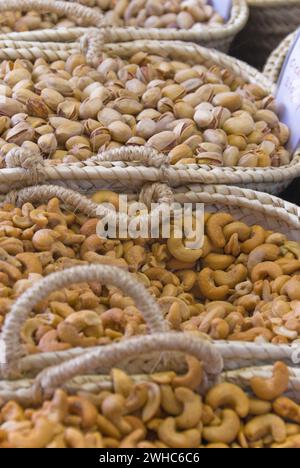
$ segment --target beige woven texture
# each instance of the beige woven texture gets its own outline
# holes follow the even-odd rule
[[[80,19],[84,13],[89,20],[91,13],[94,17],[91,24],[98,27],[104,26],[107,42],[121,42],[138,40],[142,39],[155,40],[179,40],[195,42],[206,46],[215,48],[227,52],[231,43],[236,35],[246,24],[248,17],[248,8],[246,0],[233,0],[233,3],[229,20],[222,28],[204,25],[198,31],[188,30],[160,29],[155,28],[151,29],[128,27],[112,27],[103,25],[102,15],[99,9],[96,10],[85,7],[74,1],[52,2],[56,4],[65,4],[65,11]],[[37,41],[60,41],[69,42],[79,39],[86,32],[86,28],[71,28],[67,29],[50,30],[52,29],[24,32],[26,33],[11,33],[5,36],[6,38],[14,40]],[[44,0],[14,0],[17,10],[30,3],[43,4],[43,11],[47,10],[48,2]],[[6,0],[2,0],[3,5],[2,8],[7,10],[11,9],[11,3],[7,4]],[[5,38],[0,35],[0,39]],[[40,7],[37,6],[32,9]]]
[[[145,337],[137,337],[124,342],[115,344],[87,352],[83,355],[44,370],[34,379],[8,381],[0,380],[0,397],[5,401],[14,399],[26,405],[36,404],[52,396],[56,388],[63,388],[68,392],[75,393],[79,391],[96,392],[103,390],[112,390],[112,383],[110,377],[104,373],[109,373],[112,367],[122,368],[132,375],[135,381],[147,380],[149,373],[170,370],[175,370],[179,373],[185,372],[184,355],[192,355],[203,362],[205,374],[204,383],[199,391],[204,392],[214,383],[225,381],[236,384],[247,390],[251,379],[254,377],[271,378],[273,367],[250,367],[222,373],[223,367],[223,360],[222,356],[215,346],[208,341],[177,333],[161,333]],[[300,374],[299,369],[290,368],[290,378],[288,391],[286,395],[300,402]],[[96,370],[98,374],[91,374]]]
[[[271,54],[266,63],[263,71],[264,75],[271,81],[275,83],[278,81],[282,68],[288,53],[299,31],[296,31],[286,37],[279,45]],[[300,25],[300,18],[299,23]]]
[[[248,0],[248,4],[250,9],[250,15],[249,20],[244,30],[239,33],[233,45],[233,49],[234,53],[238,52],[238,56],[260,69],[263,67],[268,57],[271,53],[286,36],[294,31],[300,25],[300,0]]]
[[[80,28],[87,32],[88,27],[95,26],[100,28],[103,22],[103,17],[102,13],[76,3],[72,4],[67,2],[58,0],[53,1],[37,0],[0,0],[0,12],[13,11],[21,11],[23,12],[36,11],[40,13],[55,13],[59,15],[76,19],[80,21],[87,26],[87,28]],[[27,40],[42,40],[39,36],[39,31],[29,31]],[[59,30],[51,30],[51,36],[56,37],[55,41],[64,40],[67,39],[59,36]],[[22,39],[24,33],[17,33],[12,33],[10,39],[15,40]],[[7,34],[1,34],[0,37],[7,37]],[[47,30],[45,30],[46,33],[45,40],[47,40]]]
[[[41,370],[86,353],[86,349],[79,348],[53,353],[42,353],[30,355],[26,355],[20,341],[20,330],[26,318],[30,315],[35,304],[57,289],[77,282],[97,280],[117,284],[136,300],[137,305],[143,314],[150,332],[162,332],[166,330],[166,324],[159,309],[146,291],[144,296],[142,285],[134,283],[129,274],[121,270],[95,266],[72,269],[50,275],[25,293],[16,301],[11,311],[8,315],[3,329],[2,336],[6,345],[6,365],[2,367],[2,376],[14,379],[18,375],[34,375]],[[180,202],[205,203],[206,211],[213,212],[222,210],[229,212],[238,220],[251,224],[260,224],[265,228],[287,234],[290,239],[300,241],[300,208],[270,195],[232,187],[217,186],[191,186],[176,190],[174,194],[174,200]],[[228,342],[217,341],[214,346],[223,355],[226,369],[232,369],[252,365],[257,363],[266,364],[279,360],[283,360],[292,366],[294,347],[287,345],[275,345],[262,343]],[[35,203],[41,201],[45,202],[53,197],[58,197],[69,208],[93,217],[107,215],[107,208],[99,213],[99,206],[77,193],[57,186],[39,186],[12,192],[6,197],[5,202],[13,203],[20,207],[25,202]],[[166,202],[171,201],[169,189],[160,185],[155,187],[145,186],[142,192],[142,199],[149,202],[152,196],[162,198]]]
[[[18,155],[12,158],[14,162],[6,169],[0,170],[0,193],[6,193],[9,189],[27,184],[46,181],[52,183],[62,184],[76,190],[96,189],[105,185],[122,189],[131,186],[133,182],[139,186],[147,182],[165,182],[174,187],[185,184],[193,183],[208,184],[227,184],[277,194],[284,190],[292,181],[300,175],[300,150],[296,151],[293,159],[289,165],[276,168],[259,168],[223,167],[191,165],[182,165],[170,166],[164,155],[157,155],[154,151],[140,147],[125,147],[114,151],[106,152],[81,163],[63,164],[55,167],[48,165],[47,160],[38,159],[40,178],[36,179],[31,169],[26,169],[24,162],[26,157],[20,149]],[[103,44],[103,34],[93,32],[85,36],[82,45],[91,61],[96,61],[101,51],[119,55],[125,58],[141,50],[157,54],[169,55],[175,59],[196,63],[200,63],[204,60],[222,65],[252,83],[258,84],[271,92],[274,88],[273,83],[266,77],[248,65],[220,52],[195,45],[178,42],[141,41],[116,44]],[[71,54],[80,50],[80,43],[60,44],[58,48],[56,43],[41,44],[33,43],[16,43],[9,41],[0,41],[0,59],[7,59],[12,60],[19,58],[34,59],[41,56],[50,61],[65,59]],[[151,162],[158,157],[162,160],[161,165]]]

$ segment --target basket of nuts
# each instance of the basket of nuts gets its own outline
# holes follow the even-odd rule
[[[92,35],[81,46],[88,46],[85,58],[78,43],[40,45],[37,50],[35,43],[14,43],[12,48],[5,40],[0,51],[1,65],[2,91],[7,97],[0,105],[0,168],[0,184],[2,193],[6,193],[20,180],[23,157],[11,157],[11,150],[25,149],[31,157],[25,158],[29,175],[34,175],[32,167],[43,168],[42,180],[61,181],[67,186],[74,188],[76,182],[99,188],[104,181],[113,181],[121,187],[131,186],[133,178],[138,185],[150,181],[162,181],[174,186],[190,183],[235,185],[278,194],[300,173],[299,151],[292,155],[286,148],[290,130],[278,118],[272,91],[273,84],[264,76],[245,64],[218,52],[191,44],[143,41],[103,45],[101,35]]]
[[[280,74],[288,53],[299,31],[297,31],[287,36],[271,54],[266,63],[264,69],[264,73],[269,79],[275,83],[278,81]]]
[[[262,69],[268,57],[271,53],[285,37],[299,27],[300,7],[300,0],[247,0],[250,11],[250,18],[245,28],[237,37],[233,45],[233,49],[241,58],[257,68]]]
[[[14,40],[37,41],[67,41],[74,40],[82,35],[91,27],[97,27],[101,26],[103,19],[102,14],[79,4],[73,4],[63,1],[54,1],[46,2],[43,0],[10,0],[9,2],[1,0],[0,5],[1,18],[0,21],[0,38]]]
[[[156,0],[132,0],[100,1],[96,0],[88,1],[73,2],[75,15],[79,3],[83,4],[88,7],[93,7],[92,12],[99,20],[97,26],[103,27],[107,38],[107,42],[124,42],[134,40],[181,40],[199,43],[208,47],[212,47],[227,52],[231,43],[236,35],[244,26],[248,18],[248,9],[246,0],[233,0],[228,17],[224,18],[216,10],[209,0],[172,0],[168,2],[160,2]],[[11,33],[8,37],[16,40],[65,41],[81,38],[83,31],[73,26],[69,20],[65,25],[69,29],[59,30],[59,37],[54,30],[28,32],[20,33]],[[25,2],[18,0],[19,5]]]
[[[209,342],[178,334],[154,334],[146,339],[136,338],[91,352],[62,364],[45,370],[34,380],[8,382],[0,381],[1,404],[0,447],[7,448],[213,448],[299,448],[300,413],[299,398],[299,372],[295,369],[289,369],[283,362],[277,362],[273,368],[252,368],[222,374],[222,357]],[[104,375],[106,368],[108,375]]]
[[[94,193],[91,200],[71,190],[49,185],[28,188],[12,192],[1,205],[0,274],[1,283],[0,296],[2,338],[5,350],[5,364],[2,368],[2,376],[12,379],[17,375],[31,376],[50,365],[54,365],[85,353],[88,348],[96,348],[151,332],[158,333],[169,329],[212,339],[223,357],[227,370],[282,359],[291,365],[296,363],[300,331],[299,320],[299,249],[299,208],[274,197],[246,190],[226,187],[190,187],[190,191],[177,189],[174,193],[176,203],[205,203],[205,234],[202,249],[187,248],[186,240],[175,237],[172,229],[168,239],[162,235],[157,238],[103,238],[97,234],[99,222],[106,216],[117,217],[116,224],[127,220],[128,214],[118,212],[119,194],[107,190]],[[173,203],[168,189],[162,185],[145,186],[138,199],[147,207],[151,200],[159,200],[165,212]],[[132,218],[135,222],[149,219],[143,208],[139,219]],[[136,202],[136,195],[128,193],[129,203]],[[108,207],[105,202],[115,206],[115,211]]]

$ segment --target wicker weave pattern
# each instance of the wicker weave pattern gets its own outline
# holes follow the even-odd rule
[[[275,230],[287,234],[290,239],[300,242],[300,208],[270,195],[232,187],[217,186],[191,186],[176,190],[173,198],[181,203],[190,202],[205,203],[206,210],[212,212],[224,210],[230,213],[238,220],[253,224],[260,224],[267,229]],[[79,348],[53,353],[42,353],[24,356],[19,344],[19,332],[20,324],[31,310],[34,303],[42,298],[54,289],[59,287],[63,284],[78,280],[76,275],[80,275],[80,281],[83,281],[83,276],[88,275],[84,278],[91,282],[91,277],[98,275],[97,268],[91,267],[84,269],[80,267],[78,272],[66,271],[60,274],[53,275],[50,282],[49,277],[30,290],[15,303],[13,310],[8,316],[2,335],[9,344],[7,349],[9,354],[7,358],[8,368],[2,370],[5,375],[14,376],[19,372],[24,375],[35,375],[39,371],[52,365],[57,365],[67,360],[80,356],[84,351]],[[215,342],[215,346],[224,358],[225,368],[233,369],[254,364],[258,361],[262,363],[269,363],[282,359],[291,365],[294,348],[289,345],[278,345],[237,342]],[[26,188],[17,192],[12,192],[6,197],[6,201],[21,206],[25,201],[34,203],[41,200],[45,201],[55,196],[61,199],[65,205],[77,211],[81,211],[88,216],[95,216],[95,204],[77,193],[57,187],[45,186]],[[146,312],[144,317],[148,320],[150,330],[155,332],[164,331],[164,324],[159,317],[159,311],[151,305],[151,312]]]
[[[127,28],[122,27],[106,28],[106,36],[108,42],[118,42],[131,41],[143,39],[154,40],[181,40],[195,42],[200,44],[227,52],[231,43],[235,36],[246,24],[248,17],[248,9],[246,0],[233,0],[233,5],[229,21],[221,28],[212,27],[205,25],[198,31],[186,30],[160,29],[150,29],[129,27]],[[72,41],[81,37],[84,29],[80,28],[71,28],[64,31],[45,30],[22,33],[13,33],[4,36],[14,40],[43,41]],[[61,2],[64,3],[70,8],[70,11],[74,10],[74,14],[76,17],[78,7],[85,8],[81,5],[72,1]],[[24,0],[13,0],[20,3],[25,2]],[[93,9],[87,9],[93,11],[96,16],[97,12]],[[94,22],[93,25],[100,25]]]
[[[295,39],[298,32],[294,32],[285,38],[274,51],[273,51],[265,65],[263,72],[266,77],[271,81],[275,83],[278,81],[282,68],[288,53]]]
[[[230,168],[192,165],[168,166],[167,162],[159,167],[146,167],[145,165],[126,162],[128,147],[117,151],[119,162],[103,161],[103,155],[99,158],[93,158],[82,163],[54,166],[50,166],[44,160],[44,179],[50,183],[61,183],[70,188],[77,190],[96,189],[104,185],[119,188],[123,191],[130,187],[133,181],[139,186],[146,182],[167,182],[174,187],[189,183],[212,184],[224,184],[240,186],[275,194],[279,193],[287,187],[291,181],[300,174],[300,155],[299,150],[289,166],[276,168]],[[142,49],[157,54],[167,54],[177,60],[183,60],[195,63],[200,62],[205,58],[211,64],[218,63],[253,83],[256,83],[270,91],[274,90],[273,85],[268,78],[251,67],[237,60],[219,52],[191,44],[184,44],[180,42],[137,41],[132,43],[110,44],[104,44],[104,50],[113,54],[118,54],[125,58]],[[25,58],[30,60],[39,57],[43,57],[48,60],[66,59],[70,53],[77,53],[80,49],[79,43],[63,44],[49,43],[45,45],[34,43],[15,43],[5,40],[0,43],[0,59],[8,59]],[[30,172],[19,167],[0,170],[0,193],[5,193],[14,186],[18,186],[30,183]],[[146,151],[142,148],[134,148],[135,154]],[[114,153],[110,152],[110,156],[115,158]]]

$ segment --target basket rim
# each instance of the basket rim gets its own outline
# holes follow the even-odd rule
[[[202,187],[203,191],[196,194],[192,191],[188,200],[195,201],[195,197],[207,205],[228,206],[237,207],[241,210],[256,211],[265,216],[282,220],[282,225],[291,229],[296,229],[300,231],[300,208],[290,203],[273,196],[247,189],[241,189],[233,187],[213,187],[208,192],[206,187]],[[214,343],[228,365],[238,367],[257,361],[269,363],[271,359],[278,360],[284,360],[292,365],[294,349],[292,345],[276,345],[269,343],[233,342],[228,341],[215,341]],[[42,196],[44,202],[49,195],[51,199],[56,196],[71,207],[77,206],[78,211],[93,213],[94,203],[85,197],[70,190],[49,186],[35,186],[11,192],[7,197],[6,202],[20,204],[25,200],[29,202],[40,201]],[[74,348],[66,351],[50,353],[41,353],[20,357],[18,370],[26,374],[42,369],[51,365],[56,365],[65,361],[79,356],[86,352],[86,348]],[[48,189],[48,195],[43,192]],[[88,348],[92,352],[95,348]],[[78,203],[81,198],[82,204]]]
[[[111,31],[111,27],[104,24],[104,28],[108,33],[109,40],[118,41],[142,39],[145,38],[163,40],[173,39],[188,40],[197,40],[210,41],[219,40],[235,36],[246,24],[249,14],[248,4],[246,0],[232,0],[232,7],[229,20],[220,28],[204,24],[198,30],[175,30],[171,28],[160,29],[156,28],[115,27]],[[42,40],[52,38],[56,40],[59,30],[47,29],[43,30],[37,30],[24,33],[18,33],[14,32],[6,34],[0,34],[1,40],[4,36],[15,40],[19,38],[26,40],[33,38]],[[65,30],[64,33],[67,41],[68,34],[72,40],[75,37],[80,38],[83,30],[88,30],[88,28],[78,28],[76,27]],[[62,3],[70,4],[72,1],[64,0]],[[79,4],[74,3],[75,6]]]

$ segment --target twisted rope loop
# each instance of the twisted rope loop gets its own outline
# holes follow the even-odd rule
[[[22,168],[25,172],[20,181],[21,185],[25,181],[30,185],[36,185],[45,182],[47,176],[46,174],[44,161],[42,156],[39,152],[33,153],[28,150],[21,148],[13,148],[6,154],[5,160],[7,168]]]

